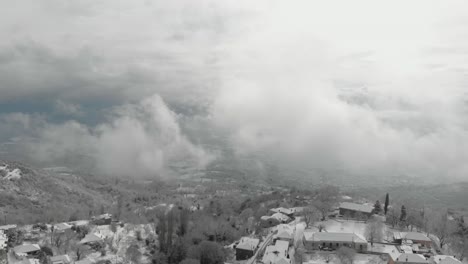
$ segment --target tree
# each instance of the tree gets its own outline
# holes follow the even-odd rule
[[[80,212],[77,210],[75,211],[71,214],[69,218],[69,222],[76,221],[78,220]]]
[[[180,262],[180,264],[200,264],[200,261],[196,259],[192,259],[188,258]]]
[[[315,207],[318,209],[321,214],[321,218],[323,222],[326,218],[328,213],[333,206],[337,201],[338,196],[339,192],[339,188],[334,186],[328,185],[326,185],[317,190],[316,200],[314,202]]]
[[[405,222],[407,217],[407,214],[406,207],[403,205],[402,204],[400,218],[400,222]]]
[[[179,219],[179,228],[178,233],[180,236],[184,236],[188,231],[189,217],[189,210],[188,210],[185,208],[184,208],[180,210]]]
[[[123,202],[123,196],[121,195],[119,195],[117,199],[117,202],[115,215],[118,220],[120,220],[120,219],[122,212],[124,200]]]
[[[305,207],[303,211],[303,215],[304,221],[306,225],[306,228],[313,226],[313,224],[317,221],[319,216],[318,215],[316,210],[313,210],[316,208],[310,207]]]
[[[454,234],[456,230],[456,227],[454,223],[448,219],[448,214],[449,213],[445,212],[443,213],[438,214],[436,213],[432,218],[433,223],[432,221],[431,229],[433,233],[439,240],[439,245],[441,249],[442,249],[445,244],[451,239]]]
[[[468,235],[457,235],[451,242],[450,244],[455,253],[456,253],[459,260],[462,261],[468,256]]]
[[[142,255],[137,244],[131,244],[127,249],[125,254],[127,261],[137,264],[140,263],[141,257]]]
[[[392,207],[388,213],[388,214],[386,218],[387,223],[391,225],[393,229],[398,223],[399,219],[399,218],[396,210]]]
[[[85,245],[76,242],[74,243],[73,244],[71,248],[75,252],[76,256],[76,260],[80,260],[84,258],[90,251],[90,250],[89,246]]]
[[[354,260],[355,254],[356,256],[356,252],[354,249],[347,247],[340,247],[336,252],[336,254],[342,264],[352,264]]]
[[[167,239],[166,246],[167,248],[165,253],[170,252],[171,249],[173,244],[172,240],[173,238],[175,221],[174,210],[172,209],[168,212],[167,219]]]
[[[42,246],[41,249],[42,253],[43,252],[48,256],[53,256],[53,252],[51,248],[46,246]]]
[[[166,217],[164,213],[160,213],[158,216],[158,222],[157,229],[158,237],[160,248],[160,252],[166,253],[167,252],[166,243],[166,238],[167,228],[166,221]]]
[[[325,225],[323,224],[319,224],[317,227],[320,233],[321,232],[324,230],[325,230]]]
[[[378,199],[374,205],[374,213],[379,214],[380,214],[382,210],[381,205],[379,200]]]
[[[389,193],[387,193],[385,199],[384,207],[384,211],[385,215],[387,215],[389,203]]]
[[[223,264],[224,262],[225,256],[222,247],[218,244],[214,242],[208,241],[203,241],[200,245],[199,249],[200,263],[201,264]]]
[[[366,236],[368,240],[371,244],[371,247],[373,247],[373,243],[381,241],[383,236],[383,231],[384,227],[383,223],[379,220],[375,218],[372,218],[368,223],[366,226],[366,231],[365,229]]]

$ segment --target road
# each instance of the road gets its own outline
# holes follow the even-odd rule
[[[265,249],[270,243],[275,233],[276,232],[271,232],[263,242],[260,246],[259,248],[254,255],[254,256],[247,261],[246,264],[251,264],[255,263],[256,258],[257,260],[257,255]]]

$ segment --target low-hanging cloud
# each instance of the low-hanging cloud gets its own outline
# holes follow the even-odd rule
[[[110,113],[107,122],[92,127],[73,121],[68,121],[62,124],[51,124],[44,121],[38,126],[33,128],[39,131],[26,140],[17,143],[27,151],[29,159],[44,164],[68,164],[83,167],[100,174],[116,176],[141,177],[153,176],[166,177],[172,174],[174,168],[202,168],[210,162],[213,156],[200,147],[193,144],[181,133],[176,114],[170,110],[157,94],[142,101],[138,104],[130,104],[116,108]],[[15,115],[16,119],[9,124],[17,123],[24,124],[28,118],[21,115]]]

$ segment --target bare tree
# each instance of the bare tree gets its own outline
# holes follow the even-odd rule
[[[73,250],[75,252],[76,256],[76,260],[80,260],[84,258],[89,252],[90,250],[89,246],[81,244],[77,242],[73,242],[75,243],[71,244],[71,250]]]
[[[366,236],[372,247],[374,242],[379,242],[382,240],[384,227],[383,223],[379,220],[375,218],[371,218],[371,219],[366,226]]]
[[[340,247],[336,252],[336,254],[342,264],[352,264],[354,261],[354,257],[355,259],[356,252],[354,249],[347,247]]]
[[[311,226],[317,221],[319,217],[318,213],[315,208],[311,207],[305,207],[303,211],[304,222],[305,222],[307,228]]]
[[[139,250],[138,245],[134,244],[133,244],[129,246],[126,251],[126,258],[128,262],[137,264],[140,263],[141,257],[142,255],[140,251]]]
[[[465,235],[461,236],[457,236],[452,239],[450,245],[452,246],[451,247],[456,254],[460,261],[463,261],[467,256],[468,258],[468,235]]]
[[[447,242],[453,237],[455,230],[456,232],[456,227],[454,223],[448,219],[448,215],[447,212],[446,212],[439,214],[435,213],[434,217],[432,217],[432,222],[431,229],[433,233],[439,240],[439,245],[441,249],[442,249]]]
[[[339,192],[339,188],[334,186],[328,185],[320,188],[317,192],[316,200],[314,202],[315,207],[318,209],[321,214],[321,219],[324,220],[326,219],[328,213],[333,206],[337,201]]]

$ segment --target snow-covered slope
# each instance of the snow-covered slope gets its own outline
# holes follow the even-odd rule
[[[19,168],[9,169],[8,165],[4,165],[0,166],[0,174],[4,180],[16,180],[21,178],[22,173],[20,169]]]

